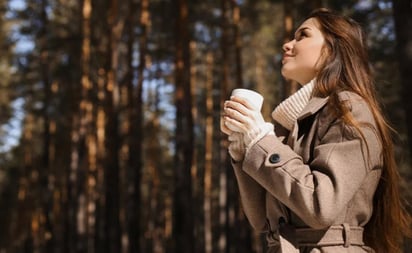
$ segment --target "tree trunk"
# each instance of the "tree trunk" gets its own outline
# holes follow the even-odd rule
[[[229,168],[227,177],[228,179],[228,210],[229,228],[227,238],[228,236],[228,247],[227,252],[234,252],[243,253],[252,252],[252,241],[250,225],[242,212],[242,208],[240,208],[239,194],[236,180],[233,171]],[[236,0],[231,0],[232,15],[233,29],[234,29],[233,38],[235,46],[235,73],[236,87],[244,87],[243,80],[243,71],[242,67],[243,63],[242,58],[242,37],[240,33],[241,18],[240,15],[240,8]],[[227,166],[231,168],[230,157],[226,154],[225,158]]]
[[[293,0],[285,0],[284,3],[284,38],[283,42],[285,43],[293,39],[294,30],[295,26],[295,17],[294,13],[296,6]],[[282,92],[281,91],[282,96],[282,100],[286,98],[298,90],[299,86],[299,85],[296,81],[290,80],[284,80]]]
[[[235,64],[236,68],[235,70],[236,82],[236,86],[239,87],[244,87],[243,82],[242,73],[243,75],[242,66],[242,37],[240,33],[240,8],[236,0],[231,0],[232,13],[232,19],[234,32],[233,36],[235,47]]]
[[[77,247],[72,251],[85,252],[89,252],[93,253],[93,249],[90,248],[93,238],[91,234],[89,220],[88,204],[92,204],[89,198],[90,188],[88,182],[89,177],[93,169],[93,164],[94,154],[92,153],[93,147],[93,136],[91,130],[91,124],[94,120],[93,115],[93,104],[90,99],[90,95],[93,85],[90,75],[91,71],[90,67],[91,49],[91,21],[92,7],[91,0],[84,0],[83,5],[82,43],[81,66],[81,94],[80,103],[78,129],[74,129],[73,138],[75,145],[72,158],[72,168],[70,178],[72,181],[74,204],[73,224],[71,224],[75,237],[75,241],[71,242]]]
[[[41,202],[41,207],[45,220],[45,232],[51,234],[50,238],[45,238],[45,252],[50,253],[54,252],[54,243],[56,235],[54,235],[52,212],[52,200],[53,189],[49,189],[49,177],[53,177],[51,169],[50,162],[51,138],[50,129],[51,121],[50,112],[51,88],[49,74],[50,76],[49,63],[50,60],[49,55],[50,53],[48,47],[48,20],[46,11],[47,5],[47,0],[41,0],[41,17],[42,26],[38,35],[40,42],[40,66],[41,78],[43,85],[44,95],[42,116],[43,114],[43,150],[42,169],[40,172],[41,178],[40,185],[42,193],[38,197]]]
[[[90,38],[86,38],[84,33],[89,21],[90,15],[86,10],[90,7],[85,0],[83,0],[78,3],[77,11],[78,15],[78,20],[77,28],[79,40],[74,44],[70,55],[71,65],[76,66],[76,72],[73,79],[73,85],[68,85],[68,101],[69,121],[68,125],[69,131],[68,136],[70,145],[68,149],[68,163],[63,185],[65,186],[63,196],[64,200],[62,208],[64,223],[62,226],[64,231],[62,248],[64,253],[73,253],[77,245],[76,218],[78,204],[77,203],[78,188],[77,185],[80,160],[82,156],[80,152],[81,136],[80,130],[81,106],[79,106],[83,100],[82,96],[83,82],[83,66],[88,64],[84,55],[87,50],[83,47],[88,46],[86,42]]]
[[[174,235],[174,252],[185,253],[194,252],[194,223],[192,207],[192,196],[191,173],[193,159],[194,137],[193,128],[192,105],[190,77],[190,70],[189,23],[188,16],[189,10],[187,0],[177,0],[175,5],[177,9],[176,31],[175,36],[176,40],[175,77],[176,93],[175,97],[176,109],[176,122],[175,171],[174,208],[173,237]]]
[[[128,228],[129,244],[129,253],[140,252],[141,248],[141,224],[140,220],[141,216],[141,205],[142,201],[141,194],[141,178],[143,167],[143,150],[144,132],[143,101],[142,96],[143,90],[144,72],[146,63],[147,45],[147,28],[149,21],[148,11],[149,5],[149,0],[142,0],[140,3],[140,16],[139,20],[141,31],[139,41],[139,63],[137,71],[137,89],[133,85],[134,76],[133,57],[133,47],[135,35],[133,25],[129,31],[129,36],[128,49],[130,56],[128,63],[129,67],[129,84],[128,88],[129,100],[129,113],[130,131],[128,167],[131,180],[132,191],[130,195],[130,204],[128,210],[128,216],[129,224]],[[134,23],[133,15],[137,12],[137,7],[133,0],[129,1],[130,11],[129,22]]]
[[[33,230],[33,221],[31,215],[34,211],[34,206],[33,193],[34,188],[30,181],[31,181],[31,176],[34,165],[33,148],[33,139],[34,117],[30,111],[25,117],[24,123],[24,127],[22,135],[23,153],[23,166],[20,177],[18,191],[17,213],[16,218],[12,224],[11,230],[11,234],[15,236],[15,238],[11,237],[14,245],[20,241],[24,242],[23,251],[25,253],[34,252],[35,248],[35,240],[36,234]],[[22,245],[14,246],[16,250],[20,246]]]
[[[213,187],[212,182],[213,160],[213,134],[214,130],[213,111],[213,64],[214,62],[212,53],[208,52],[206,58],[206,64],[207,68],[206,77],[206,87],[205,91],[207,95],[206,96],[206,121],[205,148],[204,183],[204,201],[203,205],[205,238],[204,237],[205,245],[205,253],[213,253],[212,220],[212,191]]]
[[[217,226],[220,230],[217,230],[218,246],[217,252],[222,253],[226,251],[227,243],[227,233],[228,235],[227,226],[227,176],[228,172],[227,155],[227,141],[224,137],[220,141],[221,141],[219,159],[220,164],[219,177],[218,211],[219,217]],[[229,35],[230,33],[228,16],[229,10],[229,0],[220,0],[221,18],[221,29],[222,31],[220,43],[221,51],[221,65],[222,69],[221,76],[222,80],[220,86],[221,95],[220,100],[220,105],[223,105],[223,101],[228,99],[230,70],[230,62],[229,58],[230,54],[229,50],[230,48]]]
[[[402,93],[404,109],[406,114],[407,130],[408,135],[409,151],[412,152],[412,85],[411,87],[412,79],[412,73],[411,69],[412,63],[412,10],[411,1],[403,0],[393,0],[393,9],[395,25],[396,38],[397,44],[396,44],[401,80],[402,86],[403,88]]]
[[[121,111],[120,108],[120,89],[117,72],[119,68],[119,56],[122,40],[123,30],[125,23],[122,13],[119,13],[121,3],[117,0],[110,0],[108,16],[108,41],[106,54],[107,60],[106,70],[105,109],[107,119],[103,120],[106,124],[105,129],[105,171],[104,175],[105,179],[105,198],[106,202],[105,211],[105,236],[106,252],[114,253],[122,251],[121,236],[120,211],[120,152],[121,145],[119,123]]]

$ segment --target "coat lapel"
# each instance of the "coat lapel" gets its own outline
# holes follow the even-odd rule
[[[291,131],[288,140],[288,145],[292,147],[293,148],[298,137],[298,133],[299,129],[298,125],[299,121],[300,121],[316,113],[328,102],[329,98],[329,97],[322,98],[320,97],[312,97],[309,101],[308,103],[299,115],[296,122],[295,122],[294,126]]]
[[[325,98],[318,97],[314,97],[310,99],[307,105],[298,116],[297,121],[299,121],[303,119],[316,113],[317,112],[328,102],[329,98],[330,97],[323,97]]]

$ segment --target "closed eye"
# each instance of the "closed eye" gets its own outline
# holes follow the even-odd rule
[[[296,32],[295,37],[296,41],[298,41],[309,36],[308,31],[306,31],[310,28],[306,27],[304,27],[300,29]]]
[[[308,35],[305,31],[300,31],[302,32],[299,32],[295,38],[297,41],[298,41],[309,36]]]

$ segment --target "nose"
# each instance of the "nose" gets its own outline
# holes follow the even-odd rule
[[[292,40],[284,44],[283,43],[283,47],[282,48],[284,52],[286,52],[292,50],[295,40]]]

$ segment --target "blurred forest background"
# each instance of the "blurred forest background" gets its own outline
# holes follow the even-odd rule
[[[234,87],[254,88],[265,96],[264,115],[270,121],[270,111],[283,99],[297,89],[296,84],[286,82],[280,75],[281,47],[306,15],[314,8],[323,6],[351,16],[362,24],[368,34],[371,61],[376,73],[376,86],[391,124],[398,133],[394,134],[405,199],[412,200],[412,181],[410,152],[412,145],[412,8],[410,0],[353,0],[343,1],[310,0],[14,0],[0,0],[0,253],[55,253],[96,252],[100,253],[173,252],[183,253],[200,252],[265,252],[264,239],[252,230],[242,212],[235,179],[228,161],[226,137],[219,131],[220,106]]]

